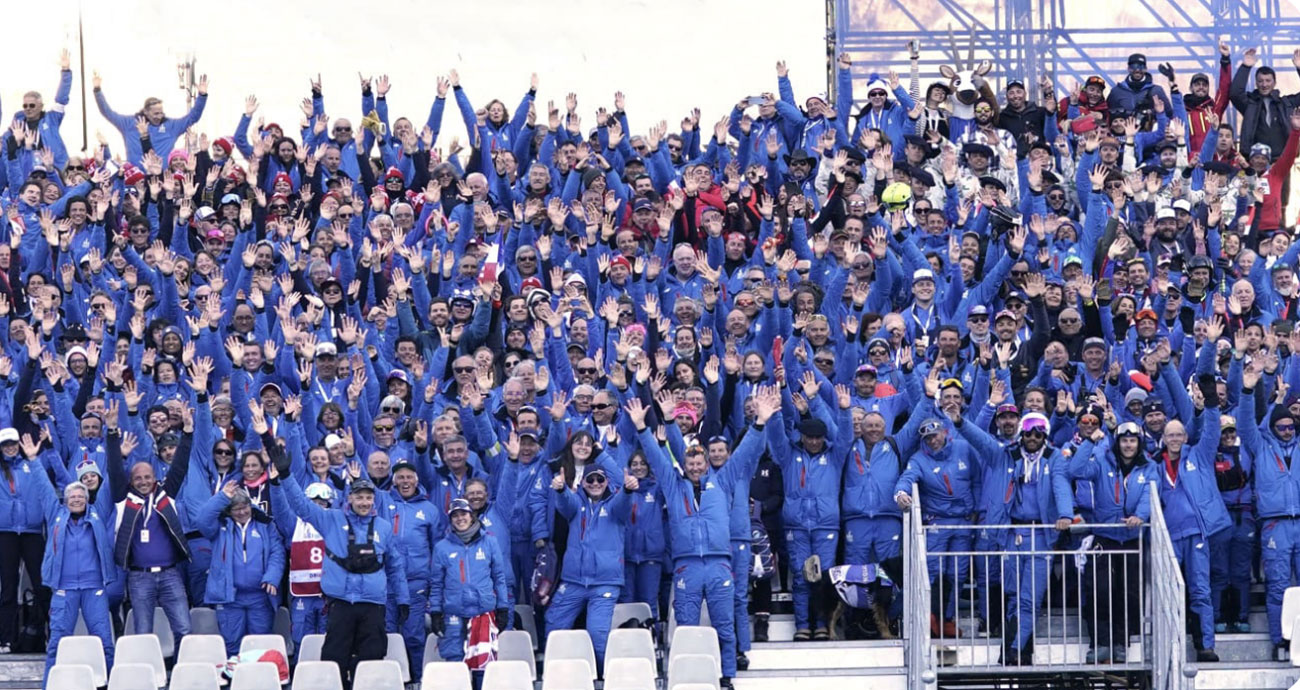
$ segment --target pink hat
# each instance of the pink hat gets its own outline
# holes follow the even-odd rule
[[[205,237],[208,239],[220,239],[225,240],[225,235],[221,230],[216,228],[212,228],[205,233]]]
[[[686,401],[681,401],[674,407],[672,414],[673,420],[683,415],[689,417],[692,425],[698,423],[698,413],[694,405]]]
[[[169,153],[167,159],[168,167],[177,160],[186,161],[189,155],[187,151],[183,149],[175,149]]]

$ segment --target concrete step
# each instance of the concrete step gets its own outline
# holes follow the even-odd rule
[[[907,690],[906,677],[902,667],[888,669],[808,669],[793,673],[789,671],[743,671],[733,681],[736,690],[825,690],[829,688],[870,688],[874,690]]]
[[[904,653],[902,642],[898,640],[883,641],[856,641],[755,643],[748,654],[751,671],[770,670],[839,669],[882,668],[900,668],[904,663]]]
[[[1195,679],[1195,689],[1200,690],[1226,690],[1267,689],[1283,690],[1300,681],[1300,667],[1293,667],[1286,663],[1271,662],[1223,662],[1216,664],[1198,664],[1199,672]]]
[[[20,683],[35,682],[39,686],[44,674],[45,655],[37,654],[9,654],[0,656],[0,682],[16,682]]]
[[[1242,634],[1217,634],[1215,650],[1222,662],[1271,662],[1272,658],[1273,646],[1267,632],[1254,632]],[[1195,661],[1195,650],[1192,644],[1192,639],[1189,635],[1187,639],[1188,661]]]

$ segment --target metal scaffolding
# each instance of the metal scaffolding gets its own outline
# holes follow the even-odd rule
[[[1054,77],[1062,94],[1065,76],[1081,81],[1098,74],[1112,84],[1124,75],[1129,53],[1144,52],[1153,73],[1157,64],[1169,61],[1183,79],[1198,71],[1217,76],[1218,38],[1224,35],[1233,47],[1234,66],[1247,46],[1259,48],[1260,63],[1278,67],[1280,76],[1290,72],[1291,48],[1300,44],[1300,12],[1281,0],[1133,0],[1123,5],[1130,16],[1126,26],[1116,26],[1112,17],[1097,6],[1089,13],[1087,0],[991,0],[972,10],[977,3],[943,0],[827,0],[828,43],[833,41],[835,52],[848,52],[853,59],[854,82],[862,84],[870,73],[893,69],[905,75],[909,69],[906,46],[909,41],[919,41],[922,84],[939,78],[938,67],[955,61],[947,35],[950,26],[962,59],[972,46],[976,60],[989,60],[993,65],[992,80],[998,87],[1015,78],[1032,85],[1042,73]],[[833,60],[828,65],[828,86],[834,88]],[[877,17],[890,17],[889,26],[873,24]]]

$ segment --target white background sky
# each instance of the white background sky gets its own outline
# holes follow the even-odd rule
[[[612,107],[614,90],[625,91],[631,126],[641,132],[660,119],[668,119],[673,130],[690,108],[699,106],[709,128],[743,95],[776,90],[774,62],[787,60],[798,96],[825,91],[825,5],[819,0],[762,0],[740,4],[729,0],[569,0],[559,3],[518,0],[390,0],[373,4],[332,0],[226,0],[214,3],[117,0],[83,3],[86,79],[98,68],[108,101],[120,113],[136,112],[147,96],[159,96],[170,116],[181,115],[185,106],[174,68],[179,56],[193,54],[211,82],[209,103],[197,129],[214,137],[233,133],[248,94],[255,94],[261,103],[259,114],[297,133],[299,101],[309,94],[308,76],[321,72],[328,114],[356,119],[361,114],[357,72],[391,76],[390,117],[406,116],[423,124],[435,94],[435,77],[455,67],[475,106],[500,97],[513,113],[534,70],[540,75],[539,102],[554,99],[562,110],[565,93],[577,91],[584,130],[593,125],[597,106]],[[23,91],[37,89],[52,103],[61,46],[73,51],[74,90],[62,131],[70,152],[81,148],[81,102],[76,43],[78,3],[70,0],[54,0],[32,11],[40,18],[5,32],[6,69],[0,87],[5,122],[18,107]],[[99,128],[119,152],[122,139],[97,113],[87,82],[90,141]],[[449,98],[439,146],[465,131],[458,111]]]

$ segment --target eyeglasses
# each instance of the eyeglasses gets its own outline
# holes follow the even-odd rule
[[[391,432],[395,430],[395,425],[375,425],[371,428],[376,432]]]
[[[271,211],[287,212],[289,208],[287,205],[277,204],[278,205],[273,205],[269,207]]]
[[[1055,194],[1050,194],[1046,197],[1050,200],[1062,200],[1065,198],[1064,194],[1059,194],[1053,193]]]
[[[74,165],[70,164],[64,167],[68,171],[85,171],[86,167],[83,165]]]
[[[1028,275],[1029,271],[1027,270],[1011,270],[1010,273],[1012,277],[1024,277]]]
[[[593,474],[587,476],[584,480],[584,484],[593,485],[602,484],[606,483],[606,477],[602,474]]]
[[[986,315],[972,315],[968,317],[968,321],[973,322],[980,323],[987,322],[989,317]]]
[[[214,449],[213,452],[214,455],[227,456],[233,456],[235,452],[231,449],[220,448],[218,449]]]
[[[1059,323],[1064,324],[1076,324],[1081,322],[1081,319],[1072,317],[1063,317],[1059,319]]]
[[[1113,190],[1122,189],[1124,185],[1122,181],[1114,181],[1106,184],[1106,188]]]
[[[614,405],[610,403],[596,403],[592,405],[592,409],[601,410],[605,410],[614,407]]]
[[[682,146],[677,146],[669,145],[667,149],[671,152],[679,152],[682,150]]]
[[[339,218],[344,220],[353,218],[355,215],[355,213],[350,212],[348,213],[339,213],[338,216]]]
[[[1295,424],[1291,423],[1279,423],[1274,426],[1276,431],[1281,432],[1286,432],[1291,431],[1292,433],[1295,429]]]
[[[338,287],[332,286],[325,289],[324,292],[326,294],[341,294],[342,290]]]
[[[886,92],[881,90],[875,90],[868,93],[868,98],[883,98],[887,96]]]
[[[35,103],[23,103],[22,108],[26,110],[29,109],[35,109],[39,107],[39,105]]]
[[[461,367],[453,367],[454,373],[462,374],[463,373],[472,373],[476,371],[475,367],[471,366],[463,366]]]
[[[577,371],[580,374],[596,374],[599,370],[595,367],[579,367]]]
[[[835,362],[833,359],[819,358],[814,358],[814,363],[818,365],[834,366]]]

